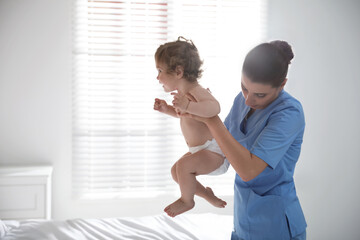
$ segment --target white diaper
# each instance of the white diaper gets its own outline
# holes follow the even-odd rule
[[[189,147],[189,152],[193,154],[201,150],[205,150],[203,149],[219,154],[224,157],[224,162],[219,168],[208,174],[209,175],[219,175],[223,174],[227,171],[230,164],[229,163],[222,151],[218,145],[215,139],[213,139],[205,142],[205,144],[198,146],[193,147]]]

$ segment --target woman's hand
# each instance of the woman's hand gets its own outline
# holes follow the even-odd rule
[[[191,118],[198,121],[202,122],[206,124],[210,122],[212,118],[214,118],[215,117],[210,118],[201,117],[197,115],[196,115],[181,111],[177,111],[178,116],[180,117],[184,117]],[[189,92],[182,97],[186,97],[190,102],[197,102],[195,98]],[[174,95],[176,95],[175,93]],[[218,116],[214,116],[216,117]]]
[[[175,108],[179,110],[181,111],[179,112],[186,112],[187,109],[189,105],[191,100],[186,96],[188,95],[180,95],[180,94],[176,92],[172,92],[171,95],[173,95],[173,99],[172,103],[174,107]]]

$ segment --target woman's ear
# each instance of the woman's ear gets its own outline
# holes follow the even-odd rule
[[[184,69],[182,66],[178,65],[175,70],[176,76],[179,80],[180,79],[183,77]]]
[[[283,88],[284,90],[284,86],[285,86],[287,82],[287,78],[286,77],[280,86],[281,91]]]

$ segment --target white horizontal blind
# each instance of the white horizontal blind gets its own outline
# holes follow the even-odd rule
[[[174,40],[180,35],[193,39],[200,51],[201,56],[205,61],[204,86],[209,87],[222,105],[223,113],[228,112],[234,96],[229,96],[229,90],[239,84],[239,57],[245,47],[259,41],[259,29],[257,24],[249,34],[247,24],[252,21],[258,24],[261,4],[257,1],[203,0],[194,1],[130,0],[76,0],[74,8],[74,46],[73,54],[74,60],[73,95],[73,193],[82,198],[146,197],[178,191],[178,187],[171,178],[170,170],[173,163],[181,157],[187,150],[184,140],[181,134],[178,120],[154,111],[153,106],[154,98],[159,97],[171,102],[170,96],[164,93],[156,78],[156,72],[153,54],[159,45],[165,42]],[[221,177],[204,178],[205,183],[215,187],[215,191],[225,194],[232,193],[234,173],[231,172]],[[231,72],[222,67],[228,62],[231,66],[236,65]],[[235,50],[229,52],[227,47],[236,42]],[[245,32],[233,38],[234,32],[239,27],[238,33]],[[238,15],[244,15],[240,20]],[[249,9],[255,13],[250,14]]]
[[[170,171],[172,160],[180,157],[183,140],[178,126],[174,126],[174,120],[153,110],[154,97],[163,97],[163,91],[156,79],[156,72],[154,60],[154,52],[159,44],[167,41],[168,23],[168,3],[159,0],[139,1],[128,0],[124,1],[105,0],[89,1],[76,1],[74,21],[74,56],[75,72],[73,90],[73,172],[74,192],[79,196],[85,198],[128,196],[147,196],[172,191],[176,188],[171,178]]]

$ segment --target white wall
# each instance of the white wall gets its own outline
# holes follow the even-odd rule
[[[360,2],[347,0],[340,1],[332,0],[269,0],[268,40],[285,39],[293,45],[295,56],[289,74],[287,89],[303,103],[307,124],[302,153],[296,172],[296,185],[308,223],[308,239],[356,239],[360,236],[358,200],[360,196],[359,177],[356,170],[360,170],[359,144],[360,128],[356,125],[360,116],[359,76],[355,74],[360,65],[360,31]],[[86,203],[71,199],[71,22],[71,0],[0,0],[0,165],[14,165],[52,164],[54,168],[53,189],[53,218],[60,219],[76,217],[136,216],[162,213],[163,207],[171,200],[166,198],[159,199],[111,201],[101,204],[97,202]],[[212,211],[215,209],[199,200],[195,212]],[[223,213],[232,213],[232,199],[227,199],[230,204]]]
[[[269,40],[284,39],[291,43],[294,49],[295,57],[291,65],[287,89],[303,103],[306,117],[306,129],[301,157],[296,170],[296,185],[301,202],[303,206],[308,225],[308,239],[342,239],[347,240],[360,238],[360,209],[359,205],[360,193],[359,177],[360,163],[360,129],[359,125],[360,115],[360,78],[358,72],[360,65],[360,1],[356,0],[299,0],[295,1],[281,0],[269,0],[269,9],[268,34]]]
[[[54,216],[59,218],[59,213],[67,207],[61,204],[68,196],[70,169],[71,123],[70,115],[71,93],[70,89],[71,73],[71,35],[70,1],[42,0],[23,1],[19,0],[0,0],[0,150],[0,164],[21,165],[48,164],[54,166],[53,205]]]

